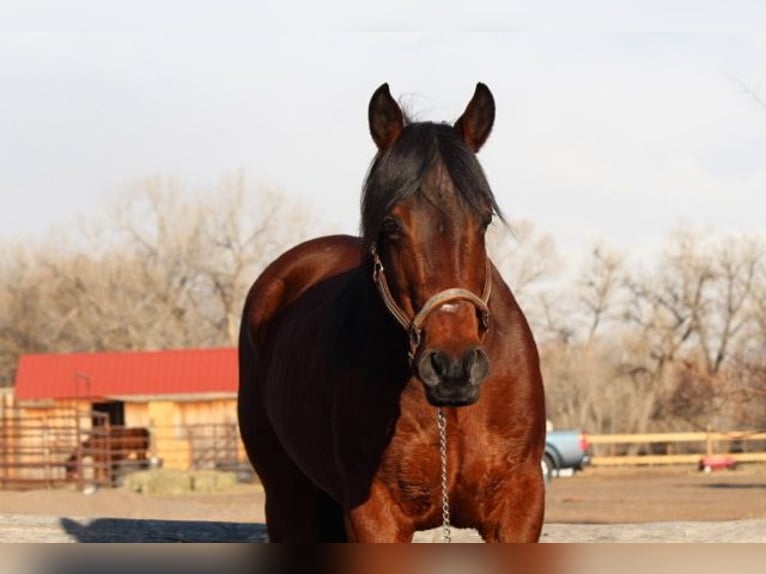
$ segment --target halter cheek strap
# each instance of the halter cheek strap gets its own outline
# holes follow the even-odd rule
[[[488,258],[486,262],[485,284],[481,297],[468,290],[461,288],[452,288],[439,292],[428,299],[412,319],[408,318],[407,314],[399,305],[392,296],[387,280],[384,267],[374,245],[371,250],[373,258],[373,279],[384,303],[390,313],[408,333],[410,349],[408,354],[411,361],[413,360],[420,344],[424,324],[428,316],[436,309],[450,302],[458,300],[465,300],[473,304],[479,314],[482,327],[485,331],[489,329],[491,315],[488,305],[492,287],[491,265]]]

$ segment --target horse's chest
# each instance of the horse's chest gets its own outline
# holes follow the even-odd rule
[[[384,459],[380,479],[385,482],[387,490],[396,498],[404,511],[411,516],[428,516],[440,511],[442,500],[442,451],[438,436],[435,431],[432,437],[427,435],[403,444],[393,441]],[[483,458],[476,450],[471,448],[466,440],[448,440],[446,452],[447,456],[446,475],[450,496],[456,499],[469,498],[481,491],[482,483],[490,473],[491,461]]]

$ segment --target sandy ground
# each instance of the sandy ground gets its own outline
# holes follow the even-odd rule
[[[602,525],[635,523],[740,521],[745,526],[755,524],[766,527],[766,465],[754,465],[734,471],[722,471],[706,474],[688,468],[611,470],[591,468],[573,477],[555,479],[548,489],[546,511],[546,525],[551,525],[551,532],[567,531],[561,524]],[[134,493],[124,489],[102,489],[90,495],[66,489],[18,492],[0,491],[0,514],[41,515],[64,517],[86,517],[177,520],[195,520],[256,523],[264,523],[263,494],[257,485],[237,485],[217,494],[194,494],[174,496],[154,496]],[[596,527],[592,534],[573,534],[572,540],[588,540],[602,536]],[[606,540],[622,540],[619,534]],[[562,539],[559,533],[553,538]]]
[[[704,473],[688,467],[633,469],[601,469],[591,468],[571,478],[554,479],[548,491],[546,505],[546,522],[559,523],[634,523],[668,521],[724,521],[750,519],[766,519],[766,465],[752,465],[738,470]]]
[[[143,495],[123,488],[101,489],[89,495],[71,489],[41,490],[16,492],[12,491],[0,491],[0,512],[11,514],[33,514],[61,516],[177,520],[204,520],[230,522],[265,522],[262,489],[257,485],[237,485],[217,494],[189,494],[173,496]]]

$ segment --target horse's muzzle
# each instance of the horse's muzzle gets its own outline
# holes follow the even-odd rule
[[[428,401],[435,406],[465,406],[475,403],[479,397],[480,385],[489,373],[490,362],[485,350],[478,345],[459,355],[453,355],[437,350],[425,350],[420,356],[417,362],[417,370],[418,376],[424,384]]]

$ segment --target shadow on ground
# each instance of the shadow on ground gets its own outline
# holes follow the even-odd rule
[[[266,525],[262,524],[161,520],[104,518],[81,522],[68,518],[60,518],[61,529],[77,542],[135,542],[139,543],[170,542],[200,543],[211,542],[265,542],[267,538]]]

